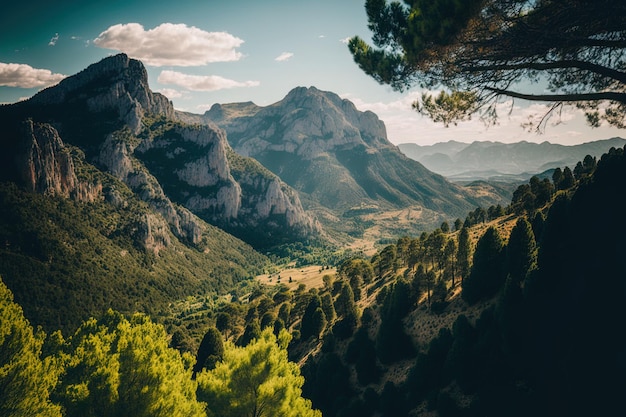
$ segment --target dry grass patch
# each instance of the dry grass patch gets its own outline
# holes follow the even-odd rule
[[[321,288],[324,284],[322,279],[324,275],[329,275],[334,276],[336,273],[336,268],[333,267],[329,268],[317,265],[312,265],[299,268],[292,268],[284,269],[277,273],[260,275],[255,278],[259,281],[264,284],[272,286],[273,285],[284,284],[290,289],[295,289],[301,284],[305,284],[307,289],[312,288]]]

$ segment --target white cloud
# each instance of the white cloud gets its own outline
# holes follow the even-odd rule
[[[240,82],[213,75],[203,76],[186,74],[175,71],[165,70],[161,72],[158,78],[158,82],[162,84],[167,84],[176,85],[192,91],[214,91],[239,87],[252,87],[260,85],[260,81],[250,81]]]
[[[50,40],[48,44],[50,46],[55,46],[59,38],[59,34],[57,33],[55,33],[55,34]]]
[[[184,96],[183,92],[179,91],[179,90],[167,88],[162,88],[164,89],[157,90],[157,92],[162,94],[168,98],[169,99],[180,98]]]
[[[242,54],[235,50],[245,41],[225,32],[207,32],[196,27],[180,24],[164,23],[152,29],[146,31],[143,26],[137,23],[129,23],[127,24],[118,24],[110,27],[99,35],[93,42],[99,47],[121,51],[152,66],[199,66],[214,62],[221,62],[236,61],[242,58]]]
[[[351,38],[352,37],[347,37],[339,40],[341,41],[339,42],[346,44],[346,46],[349,42]]]
[[[275,61],[282,62],[287,61],[293,57],[294,55],[293,53],[289,52],[284,52],[279,55],[279,56],[275,58]]]
[[[0,86],[16,87],[23,88],[29,88],[46,87],[57,83],[67,76],[60,74],[53,74],[49,69],[36,69],[26,64],[4,63],[0,63]]]

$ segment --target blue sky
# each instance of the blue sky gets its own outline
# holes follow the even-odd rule
[[[586,126],[581,113],[571,110],[563,112],[560,125],[549,125],[543,135],[525,131],[519,126],[530,118],[542,114],[542,104],[514,103],[515,110],[507,116],[511,103],[504,103],[500,125],[486,128],[479,119],[448,128],[435,124],[412,111],[410,105],[421,93],[415,90],[399,94],[367,77],[354,63],[345,43],[348,38],[355,35],[370,39],[363,0],[320,0],[316,1],[280,0],[203,0],[151,1],[97,0],[86,2],[60,1],[13,1],[0,13],[0,103],[10,103],[31,96],[41,89],[77,72],[109,55],[124,52],[143,61],[147,69],[152,90],[162,92],[173,101],[175,108],[201,114],[215,103],[252,101],[259,105],[267,105],[280,100],[293,88],[300,86],[314,86],[322,90],[332,91],[354,102],[360,110],[373,110],[386,123],[389,139],[394,143],[414,142],[425,145],[452,139],[467,142],[482,140],[513,142],[521,140],[572,144],[617,136],[626,136],[623,130],[607,128],[591,129]]]

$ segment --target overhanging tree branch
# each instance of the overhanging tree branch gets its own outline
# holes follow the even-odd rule
[[[577,94],[541,94],[537,95],[531,94],[526,94],[513,91],[489,87],[484,87],[484,89],[498,95],[502,95],[532,101],[540,101],[555,102],[553,101],[566,102],[593,101],[602,101],[606,100],[626,103],[626,93],[610,92],[585,93]]]
[[[564,60],[562,61],[539,63],[532,62],[517,64],[500,64],[477,66],[470,66],[462,70],[465,72],[473,72],[509,70],[513,71],[526,69],[537,70],[565,69],[572,68],[589,71],[615,80],[620,82],[626,84],[626,73],[600,65],[578,60]]]

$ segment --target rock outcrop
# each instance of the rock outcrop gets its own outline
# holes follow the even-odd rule
[[[386,140],[386,130],[384,124],[373,112],[359,112],[351,101],[339,98],[335,93],[323,92],[313,87],[307,88],[299,87],[292,90],[282,101],[266,107],[259,107],[249,103],[215,105],[204,115],[204,119],[214,122],[227,131],[229,142],[237,152],[245,156],[256,156],[266,152],[287,152],[307,160],[313,159],[329,151],[333,151],[339,148],[346,149],[363,146],[373,149],[393,146]]]
[[[22,184],[30,191],[48,195],[57,195],[85,202],[92,202],[102,197],[102,185],[98,183],[92,183],[78,180],[74,166],[74,162],[69,148],[63,143],[56,130],[49,124],[35,123],[31,120],[27,120],[22,123],[21,129],[22,137],[20,143],[22,149],[15,157],[16,168]]]
[[[141,62],[130,58],[124,54],[118,54],[91,65],[87,68],[75,75],[62,80],[58,85],[43,90],[29,100],[34,105],[63,105],[79,100],[85,102],[89,111],[97,113],[109,110],[117,111],[119,119],[125,123],[135,133],[140,132],[142,119],[145,114],[160,114],[170,118],[174,115],[173,105],[166,97],[149,89],[147,71]]]

